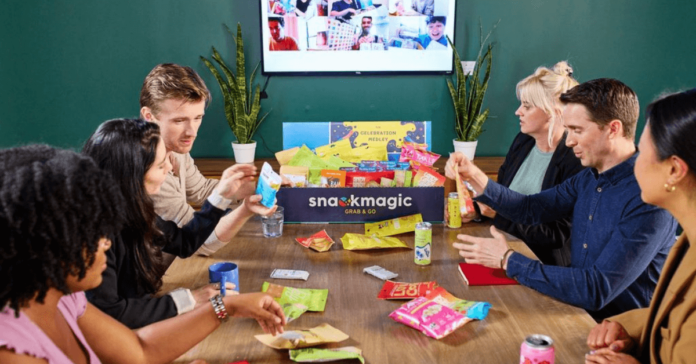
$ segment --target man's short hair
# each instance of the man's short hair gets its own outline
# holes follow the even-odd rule
[[[581,104],[586,108],[591,120],[599,125],[602,130],[611,120],[620,120],[623,126],[624,136],[628,139],[633,140],[635,135],[637,121],[639,114],[639,104],[637,96],[633,90],[620,81],[613,79],[602,78],[585,82],[574,87],[560,96],[560,100],[564,105],[571,104]]]
[[[189,102],[197,102],[204,100],[207,106],[211,99],[211,95],[205,84],[199,75],[190,67],[173,64],[158,64],[146,77],[141,88],[140,99],[140,106],[149,108],[155,113],[159,111],[158,107],[160,103],[168,99],[183,99]]]
[[[371,21],[373,20],[372,16],[363,16],[361,20],[368,19],[372,20]]]
[[[284,28],[284,18],[280,17],[269,17],[269,25],[271,21],[275,21],[279,23],[280,26]]]
[[[441,24],[446,25],[446,17],[444,16],[429,16],[427,19],[427,24],[438,22],[443,23]]]

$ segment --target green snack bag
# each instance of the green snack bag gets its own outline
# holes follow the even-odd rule
[[[267,282],[264,282],[262,288],[262,292],[265,292],[272,296],[281,306],[285,306],[287,304],[301,304],[307,307],[307,311],[321,312],[325,310],[326,301],[328,297],[328,289],[304,289],[281,286]]]
[[[412,187],[412,175],[413,177],[412,171],[406,171],[405,174],[404,184],[403,187]]]
[[[308,310],[308,306],[298,303],[293,304],[287,303],[282,305],[283,311],[285,315],[287,324],[300,317],[302,314]]]
[[[290,350],[290,359],[296,362],[324,362],[348,359],[358,359],[361,363],[365,362],[361,354],[361,350],[355,347],[341,347],[343,348],[327,349],[310,348]]]

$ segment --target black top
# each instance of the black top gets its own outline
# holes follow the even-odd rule
[[[571,261],[570,256],[571,222],[572,216],[560,219],[551,223],[536,225],[526,225],[513,223],[498,213],[492,222],[497,228],[513,235],[524,241],[540,260],[545,264],[564,266],[569,266]],[[584,169],[580,161],[566,145],[566,137],[565,133],[553,154],[542,183],[542,190],[548,189],[561,183]],[[519,133],[514,140],[498,173],[498,183],[508,188],[522,164],[536,143],[535,139],[523,133]]]
[[[350,5],[343,0],[337,0],[333,3],[331,11],[335,11],[340,12],[350,8],[351,9],[358,10],[358,7],[355,1],[351,1]],[[342,18],[346,20],[350,20],[354,14],[350,12],[349,12],[344,15],[338,18]]]
[[[100,286],[92,290],[86,292],[88,300],[98,308],[132,329],[142,327],[177,315],[177,310],[171,295],[153,297],[142,284],[137,283],[135,266],[136,262],[135,252],[132,248],[133,244],[142,243],[142,236],[135,236],[124,229],[120,234],[112,239],[111,249],[106,252],[107,258],[107,269],[102,273],[103,280]],[[174,222],[157,219],[157,226],[163,232],[166,243],[162,251],[184,258],[193,255],[212,233],[219,220],[226,212],[213,206],[206,200],[199,212],[194,213],[193,219],[180,229]],[[126,245],[126,241],[133,243]]]
[[[296,9],[302,12],[302,13],[306,13],[307,10],[311,2],[311,0],[306,0],[308,1],[304,2],[301,0],[297,0],[296,5]]]

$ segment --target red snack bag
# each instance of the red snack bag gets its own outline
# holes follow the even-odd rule
[[[328,234],[323,230],[309,237],[305,238],[297,238],[295,239],[298,243],[306,248],[310,248],[319,252],[324,252],[329,250],[334,243],[334,242]]]
[[[428,295],[433,290],[438,287],[435,281],[415,283],[409,283],[386,281],[378,295],[378,299],[411,299]]]

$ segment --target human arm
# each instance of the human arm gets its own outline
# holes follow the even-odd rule
[[[590,349],[595,350],[606,348],[616,352],[629,352],[639,341],[641,333],[648,318],[649,312],[649,308],[642,308],[628,311],[622,314],[609,318],[598,324],[588,333],[587,344]],[[621,322],[627,322],[626,328]]]
[[[132,331],[103,313],[89,303],[84,313],[78,320],[78,324],[86,340],[100,359],[106,363],[168,363],[179,357],[217,328],[220,324],[211,304],[201,306],[186,314],[153,324],[136,331]],[[230,317],[249,317],[257,320],[265,332],[274,334],[282,331],[286,322],[281,308],[268,294],[252,293],[224,297],[223,302]]]
[[[623,353],[617,353],[607,349],[600,350],[591,352],[585,355],[585,364],[640,364],[640,362],[636,359],[630,355]]]
[[[357,14],[357,10],[351,7],[349,7],[343,10],[337,10],[339,9],[338,5],[340,4],[336,3],[343,0],[336,0],[337,2],[335,2],[332,6],[332,7],[331,11],[329,15],[333,17],[343,17],[349,13],[352,13],[353,15]]]

